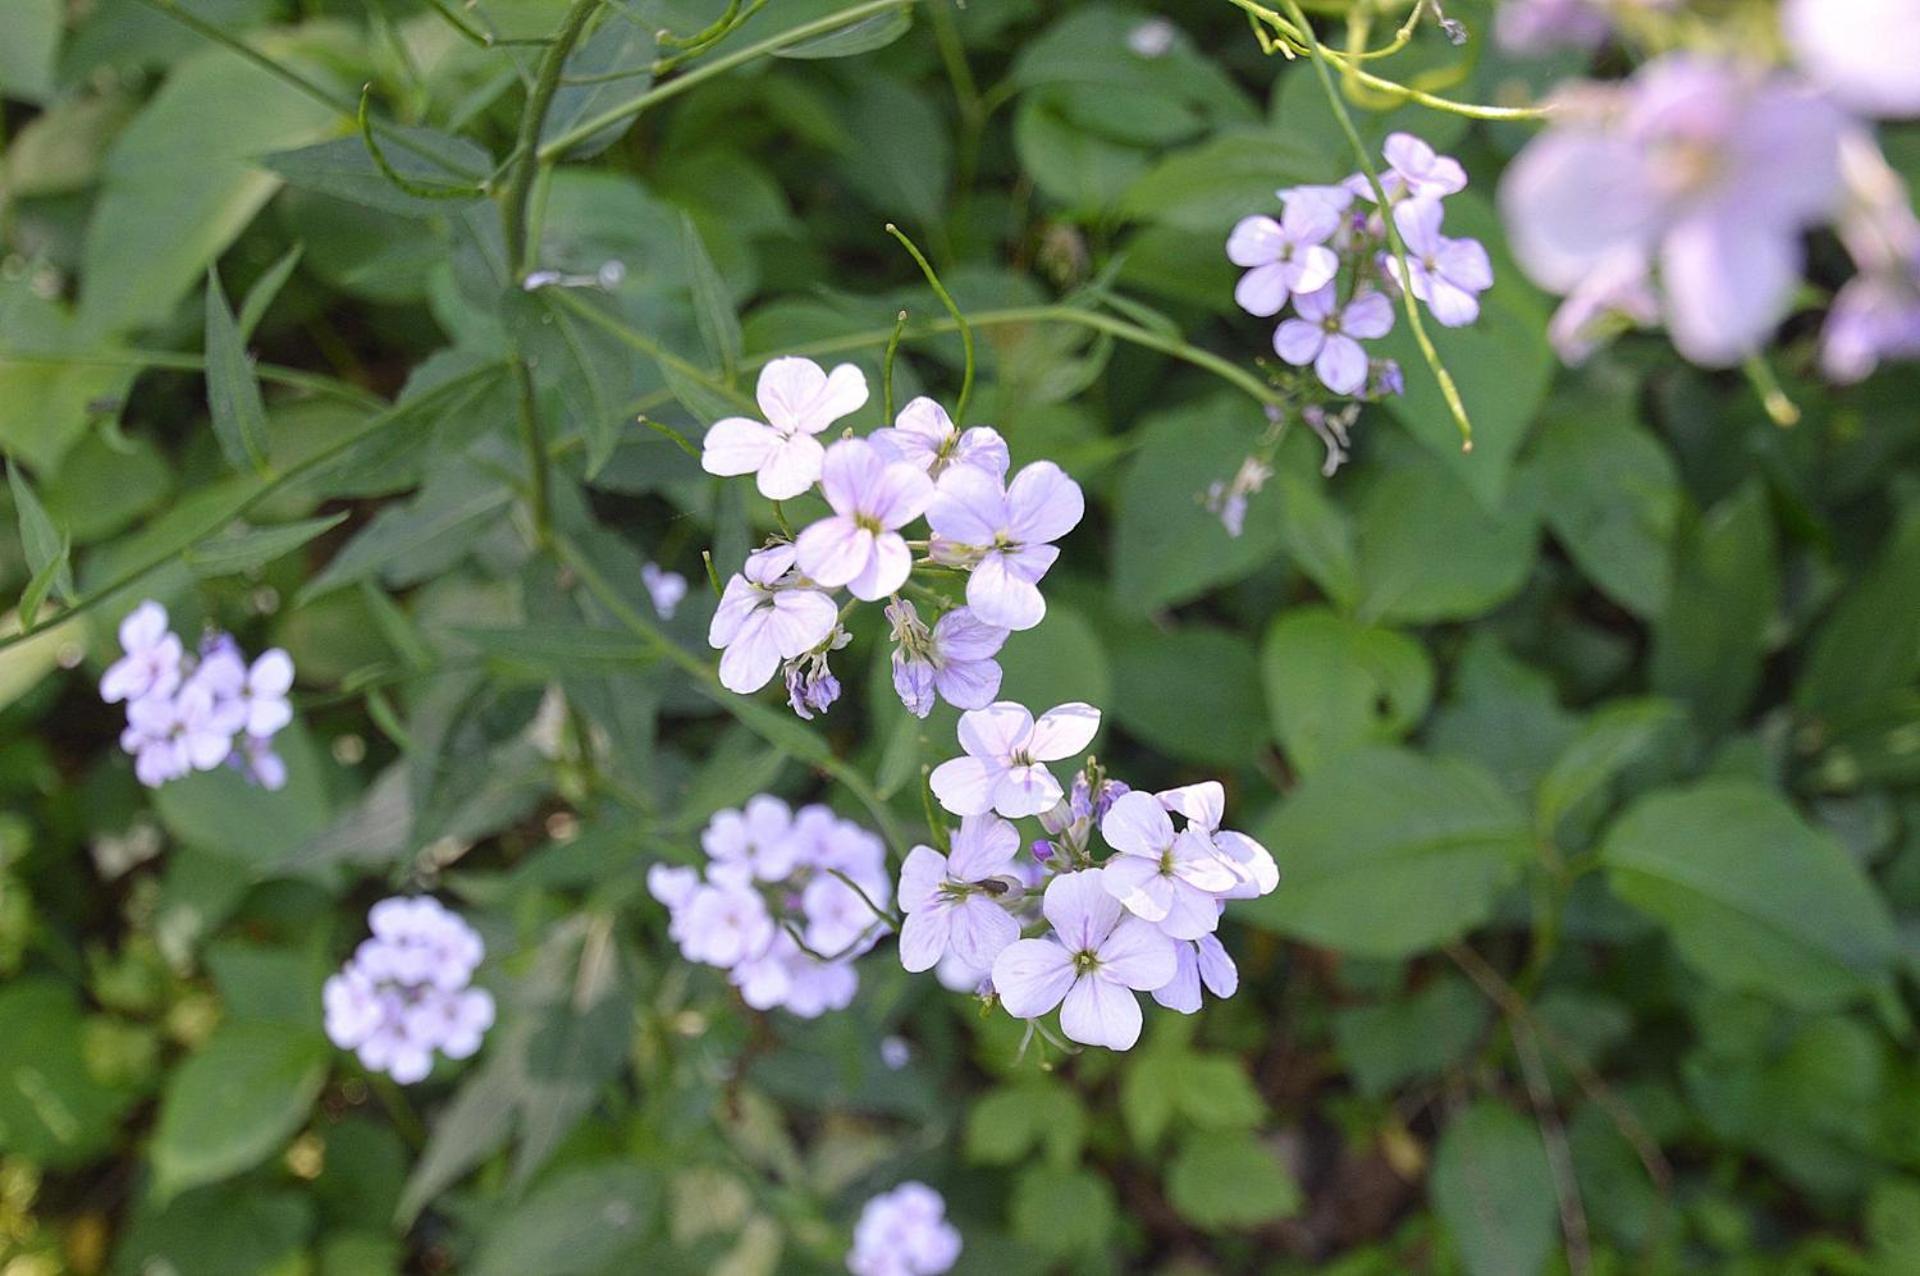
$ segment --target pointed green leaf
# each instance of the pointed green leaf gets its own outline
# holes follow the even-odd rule
[[[304,244],[296,243],[259,277],[248,291],[238,315],[237,325],[243,341],[250,338],[261,320],[300,262],[304,251]]]
[[[271,527],[252,529],[222,536],[195,546],[184,555],[186,563],[201,579],[249,572],[298,549],[346,520],[349,512],[342,511],[335,514]]]
[[[68,557],[69,543],[64,533],[54,524],[21,468],[16,464],[8,466],[9,484],[15,506],[22,546],[29,570],[36,579],[50,571],[49,583],[65,600],[72,601],[75,593]],[[23,608],[23,617],[33,614]],[[47,596],[43,588],[40,598]]]
[[[207,392],[214,430],[224,456],[233,468],[264,470],[267,456],[266,417],[259,385],[245,350],[244,338],[229,307],[216,270],[210,268],[207,281],[205,347]]]

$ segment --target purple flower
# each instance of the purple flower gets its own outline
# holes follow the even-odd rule
[[[1568,366],[1582,365],[1614,331],[1653,324],[1659,317],[1659,302],[1649,276],[1647,260],[1636,250],[1627,249],[1601,261],[1572,289],[1550,320],[1547,334],[1550,343]]]
[[[1495,15],[1495,39],[1502,51],[1525,56],[1538,55],[1562,48],[1590,50],[1605,42],[1611,32],[1612,23],[1604,10],[1593,0],[1503,0]]]
[[[932,772],[928,782],[943,807],[957,815],[981,815],[993,810],[1010,819],[1036,815],[1055,806],[1064,794],[1045,763],[1066,759],[1084,750],[1098,731],[1101,711],[1078,701],[1056,706],[1036,720],[1024,707],[1009,701],[1002,701],[960,715],[957,737],[966,755],[943,763]]]
[[[1175,945],[1176,971],[1173,979],[1163,987],[1152,991],[1153,1000],[1164,1007],[1186,1015],[1197,1012],[1202,1004],[1201,984],[1217,998],[1232,997],[1238,988],[1238,972],[1235,964],[1215,934],[1207,934],[1192,942],[1180,942]]]
[[[702,848],[713,864],[711,875],[717,879],[738,882],[754,881],[773,882],[787,878],[796,867],[798,847],[791,835],[794,818],[789,804],[776,797],[763,794],[751,798],[742,810],[723,810],[714,815],[700,837]]]
[[[1390,275],[1426,304],[1442,326],[1459,327],[1473,323],[1479,316],[1478,294],[1493,286],[1493,274],[1486,248],[1478,240],[1450,238],[1439,233],[1444,212],[1438,199],[1419,196],[1396,205],[1392,214],[1407,251],[1408,277],[1402,281],[1399,257],[1389,253],[1383,260]]]
[[[834,422],[863,407],[870,396],[864,374],[852,364],[840,364],[829,374],[811,360],[789,356],[769,361],[757,380],[756,397],[767,421],[738,417],[716,420],[703,439],[702,466],[709,473],[726,477],[754,473],[759,492],[770,499],[786,500],[806,491],[822,475],[823,447],[815,437]]]
[[[641,569],[641,579],[656,613],[662,620],[671,620],[688,591],[688,583],[685,577],[679,573],[663,569],[654,562],[645,562]]]
[[[935,693],[959,709],[980,709],[992,702],[1001,682],[1001,668],[994,658],[1009,635],[1006,629],[982,623],[969,607],[957,608],[942,615],[930,632],[921,623],[912,602],[900,601],[886,609],[898,645],[892,655],[893,684],[904,705],[917,717],[926,718],[933,707]]]
[[[1412,134],[1398,132],[1388,135],[1383,145],[1383,154],[1389,169],[1380,175],[1380,183],[1389,201],[1395,202],[1408,197],[1440,199],[1464,189],[1469,182],[1463,167],[1455,158],[1438,154],[1429,144]],[[1373,186],[1363,172],[1349,177],[1343,185],[1353,195],[1369,201],[1374,199]]]
[[[1327,201],[1299,193],[1285,200],[1281,221],[1265,216],[1249,216],[1236,224],[1226,244],[1226,255],[1236,265],[1248,268],[1235,289],[1235,301],[1250,314],[1266,318],[1278,313],[1294,293],[1311,292],[1331,282],[1339,270],[1339,257],[1325,243],[1340,226],[1341,210]]]
[[[149,599],[138,606],[123,619],[119,627],[119,638],[124,655],[107,669],[100,684],[100,692],[105,702],[137,701],[152,695],[169,696],[180,683],[183,649],[180,639],[169,631],[167,612],[161,604]]]
[[[1062,1031],[1075,1042],[1129,1050],[1139,1037],[1143,1017],[1134,992],[1163,988],[1175,976],[1177,960],[1173,942],[1152,924],[1126,914],[1120,903],[1105,889],[1098,869],[1057,876],[1046,889],[1042,909],[1054,932],[1044,938],[1017,941],[1003,950],[993,964],[993,982],[1004,1006],[1016,1018],[1035,1019],[1060,1005]]]
[[[1002,480],[1010,465],[1008,449],[1000,434],[990,427],[972,427],[961,433],[942,406],[924,395],[909,401],[897,415],[894,426],[873,431],[870,441],[899,460],[910,462],[935,479],[951,465],[971,465],[984,470]]]
[[[468,985],[485,952],[478,933],[432,898],[393,898],[377,903],[368,915],[372,936],[361,943],[341,971],[328,979],[323,989],[326,1032],[337,1047],[355,1051],[363,1065],[407,1085],[426,1078],[435,1051],[455,1060],[475,1054],[495,1015],[491,994]]]
[[[1165,809],[1182,816],[1186,823],[1184,833],[1202,836],[1230,867],[1239,881],[1223,895],[1229,899],[1255,898],[1272,892],[1279,885],[1279,870],[1270,852],[1262,845],[1244,834],[1219,828],[1224,815],[1224,788],[1217,780],[1157,792],[1156,798]]]
[[[1821,363],[1824,373],[1838,383],[1856,382],[1871,374],[1882,360],[1920,358],[1920,261],[1916,262],[1905,277],[1893,272],[1860,275],[1846,283],[1837,294],[1822,332]]]
[[[1906,118],[1920,115],[1920,8],[1910,0],[1785,0],[1781,12],[1782,25],[1795,57],[1811,77],[1845,107],[1862,115]]]
[[[866,1202],[854,1231],[854,1244],[845,1261],[852,1276],[937,1276],[950,1270],[962,1251],[962,1237],[945,1218],[945,1203],[938,1193],[923,1184],[909,1181]]]
[[[1561,119],[1529,143],[1506,172],[1499,197],[1516,257],[1536,283],[1561,294],[1573,293],[1603,266],[1620,278],[1632,256],[1658,266],[1667,326],[1680,353],[1700,365],[1721,366],[1737,362],[1764,343],[1790,305],[1802,265],[1801,235],[1831,214],[1840,189],[1838,158],[1845,120],[1830,104],[1786,78],[1699,56],[1676,54],[1647,65],[1622,88],[1590,87],[1562,98]]]
[[[1299,317],[1282,322],[1275,333],[1274,346],[1280,357],[1293,366],[1313,365],[1321,382],[1336,394],[1351,395],[1362,389],[1368,377],[1369,359],[1358,341],[1385,336],[1393,327],[1392,305],[1381,292],[1362,292],[1342,307],[1338,305],[1335,285],[1331,284],[1315,292],[1294,297],[1294,308]]]
[[[1193,829],[1176,833],[1167,810],[1150,794],[1130,792],[1115,802],[1101,823],[1101,834],[1116,853],[1101,866],[1102,884],[1129,912],[1160,927],[1171,939],[1194,940],[1217,929],[1220,910],[1218,897],[1238,886],[1241,876],[1217,852],[1203,832]]]
[[[908,972],[931,970],[950,949],[971,969],[989,969],[1000,951],[1019,938],[1021,926],[984,884],[1008,868],[1020,845],[1015,826],[993,814],[965,817],[953,838],[950,856],[926,846],[914,846],[902,865],[898,895],[899,905],[906,916],[900,939],[900,959]]]
[[[932,550],[936,560],[971,568],[965,595],[974,615],[985,625],[1011,630],[1032,629],[1045,615],[1045,604],[1037,584],[1058,558],[1059,551],[1051,544],[1078,525],[1085,511],[1082,489],[1051,462],[1038,461],[1025,466],[1005,489],[991,474],[972,466],[953,467],[943,474],[925,514],[934,534]]]
[[[910,462],[889,460],[889,454],[863,439],[848,439],[835,443],[826,453],[821,479],[824,495],[834,514],[804,529],[795,543],[800,570],[819,584],[832,588],[845,585],[856,598],[872,601],[888,596],[906,582],[911,570],[911,555],[898,529],[922,515],[935,491],[925,472]]]
[[[750,554],[742,572],[730,578],[709,627],[709,645],[725,650],[718,669],[721,684],[738,693],[749,694],[766,685],[784,660],[798,657],[827,641],[838,624],[838,610],[830,597],[794,572],[795,549],[789,545],[776,545]]]
[[[809,722],[817,714],[824,714],[838,699],[842,691],[841,682],[830,673],[825,652],[815,652],[787,662],[785,678],[790,706],[798,717]]]

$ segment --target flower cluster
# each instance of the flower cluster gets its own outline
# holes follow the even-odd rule
[[[945,1218],[945,1202],[938,1192],[922,1183],[910,1181],[868,1200],[854,1229],[854,1245],[847,1257],[847,1269],[856,1276],[936,1276],[951,1269],[963,1248],[960,1234]]]
[[[135,758],[135,776],[149,788],[230,763],[266,789],[278,790],[286,783],[286,768],[272,748],[272,737],[293,719],[288,696],[295,675],[287,652],[273,648],[249,663],[230,634],[209,631],[192,657],[170,627],[164,606],[148,599],[133,610],[118,627],[123,656],[108,668],[99,686],[106,703],[126,703],[127,725],[121,736],[121,747]]]
[[[760,794],[740,809],[715,814],[700,838],[708,861],[704,867],[654,865],[648,872],[648,890],[670,911],[670,935],[688,960],[724,969],[749,1005],[762,1011],[779,1006],[807,1019],[849,1004],[859,984],[852,960],[872,947],[886,927],[882,909],[891,897],[883,843],[871,833],[816,804],[794,811],[778,798]]]
[[[841,694],[828,657],[851,639],[841,624],[856,603],[888,600],[886,612],[897,646],[893,657],[896,689],[909,710],[924,718],[939,697],[962,709],[982,708],[997,694],[1001,672],[994,657],[1010,632],[1034,627],[1046,613],[1038,585],[1059,555],[1053,543],[1077,525],[1085,511],[1081,488],[1049,461],[1029,463],[1010,479],[1007,445],[991,427],[960,429],[934,400],[919,397],[902,408],[892,426],[822,446],[815,436],[868,401],[865,376],[850,364],[827,371],[803,358],[770,361],[758,380],[757,399],[767,421],[731,417],[715,423],[704,440],[702,466],[716,475],[754,474],[761,494],[784,501],[817,486],[831,512],[797,533],[754,551],[727,584],[709,629],[709,644],[724,651],[718,672],[723,686],[743,694],[757,691],[782,670],[793,710],[804,719],[826,710]],[[925,625],[913,604],[898,597],[915,571],[965,575],[964,602]],[[924,517],[928,538],[911,542],[902,531]],[[844,611],[835,596],[844,589],[852,598]]]
[[[358,946],[352,958],[324,984],[325,1031],[336,1046],[355,1051],[363,1066],[406,1085],[426,1078],[435,1050],[453,1060],[471,1057],[494,1020],[495,1004],[487,990],[470,987],[472,976],[484,955],[484,944],[471,926],[431,897],[394,897],[375,904],[368,915],[372,935]]]
[[[1227,258],[1247,270],[1234,290],[1237,303],[1254,316],[1273,317],[1291,305],[1295,315],[1280,322],[1272,338],[1275,352],[1289,365],[1312,368],[1321,384],[1334,395],[1376,397],[1397,391],[1398,371],[1389,360],[1372,360],[1361,342],[1387,336],[1395,322],[1392,294],[1404,286],[1445,326],[1467,326],[1479,317],[1478,296],[1494,282],[1489,257],[1479,241],[1442,234],[1444,198],[1465,188],[1468,179],[1461,165],[1410,134],[1394,133],[1383,144],[1388,167],[1379,184],[1388,206],[1379,209],[1372,180],[1358,172],[1335,186],[1302,186],[1279,191],[1281,216],[1252,215],[1236,224],[1226,243]],[[1406,256],[1406,270],[1391,246],[1384,218],[1390,215]]]
[[[962,817],[947,853],[923,845],[912,848],[901,869],[901,963],[912,972],[940,966],[944,982],[973,983],[1018,1018],[1035,1020],[1060,1007],[1062,1031],[1073,1041],[1124,1050],[1136,1043],[1143,1023],[1135,992],[1148,992],[1163,1006],[1188,1014],[1200,1008],[1202,985],[1222,998],[1237,990],[1237,970],[1214,934],[1226,900],[1263,895],[1278,886],[1278,870],[1269,852],[1244,834],[1221,829],[1225,790],[1213,781],[1153,794],[1132,791],[1088,762],[1065,792],[1047,765],[1085,750],[1099,726],[1099,711],[1083,704],[1062,705],[1036,718],[1018,704],[1001,702],[961,715],[958,735],[966,756],[945,762],[931,774],[932,791],[946,810]],[[1019,859],[1022,838],[1012,821],[1037,815],[1043,833]],[[1097,829],[1108,850],[1096,860],[1092,834]]]

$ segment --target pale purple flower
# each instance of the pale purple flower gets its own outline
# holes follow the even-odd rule
[[[1802,233],[1831,215],[1840,193],[1839,151],[1846,120],[1831,104],[1788,77],[1697,55],[1673,54],[1645,66],[1624,87],[1593,86],[1562,97],[1562,114],[1525,147],[1506,172],[1499,196],[1515,255],[1532,279],[1555,293],[1571,294],[1604,266],[1616,271],[1634,254],[1658,267],[1666,323],[1677,349],[1690,360],[1708,366],[1727,366],[1758,350],[1788,310],[1802,270]]]
[[[1175,944],[1177,966],[1174,978],[1167,984],[1151,993],[1155,1001],[1163,1007],[1185,1014],[1197,1013],[1202,1003],[1202,985],[1217,998],[1230,998],[1237,991],[1239,979],[1236,965],[1216,936],[1208,933],[1194,941]]]
[[[754,473],[760,494],[775,500],[791,499],[810,488],[821,476],[824,451],[816,437],[836,421],[863,407],[870,396],[864,374],[852,364],[840,364],[830,374],[808,358],[786,357],[772,360],[761,370],[755,394],[766,422],[736,416],[715,421],[703,439],[702,466],[709,473],[726,477]]]
[[[952,1269],[962,1250],[962,1236],[945,1218],[945,1203],[936,1190],[911,1180],[873,1198],[864,1205],[854,1231],[854,1244],[845,1261],[852,1276],[937,1276]]]
[[[1380,183],[1390,203],[1411,197],[1440,199],[1463,190],[1469,182],[1464,169],[1457,159],[1439,154],[1425,141],[1409,133],[1395,132],[1385,139],[1382,150],[1389,168],[1380,175]],[[1373,187],[1365,173],[1349,176],[1343,184],[1351,194],[1368,201],[1374,200]]]
[[[966,606],[942,614],[930,631],[921,623],[913,603],[902,600],[886,608],[897,645],[891,657],[894,686],[904,705],[917,717],[926,718],[932,710],[936,693],[958,709],[980,709],[991,703],[999,688],[1002,674],[995,657],[1009,635],[1007,629],[985,624]]]
[[[174,699],[170,695],[155,694],[130,702],[127,709],[128,724],[120,738],[121,748],[135,758],[134,767],[137,779],[148,787],[156,787],[189,774],[193,768],[178,744],[180,727],[179,716]]]
[[[1098,869],[1056,876],[1045,892],[1042,911],[1054,930],[1045,938],[1016,941],[1001,952],[993,966],[993,983],[1004,1007],[1017,1018],[1033,1019],[1061,1006],[1061,1028],[1072,1041],[1126,1051],[1137,1041],[1143,1021],[1135,992],[1160,989],[1173,979],[1178,965],[1173,941],[1154,925],[1128,914],[1104,886]]]
[[[1598,262],[1566,297],[1548,323],[1547,335],[1550,343],[1564,363],[1575,367],[1585,362],[1599,346],[1617,332],[1653,324],[1659,319],[1659,301],[1650,278],[1648,262],[1637,248],[1626,248]]]
[[[1271,466],[1257,456],[1249,455],[1243,459],[1231,480],[1217,480],[1210,484],[1203,498],[1203,506],[1220,519],[1224,529],[1230,537],[1237,538],[1242,535],[1251,495],[1260,491],[1273,473]]]
[[[994,814],[965,817],[953,836],[950,856],[923,845],[912,848],[902,866],[898,899],[906,918],[900,936],[900,958],[905,969],[913,973],[931,969],[951,950],[971,969],[988,970],[1001,950],[1019,938],[1020,926],[1001,901],[1010,884],[995,879],[1008,869],[1020,846],[1016,827]]]
[[[416,899],[394,898],[378,902],[368,915],[372,935],[358,946],[353,957],[323,987],[325,1030],[336,1046],[355,1051],[364,1066],[406,1084],[424,1079],[430,1073],[434,1051],[456,1060],[475,1054],[496,1013],[490,993],[468,986],[485,952],[479,936],[466,922],[429,897]]]
[[[1908,118],[1920,115],[1920,5],[1911,0],[1783,0],[1781,22],[1795,58],[1814,81],[1829,92],[1842,106],[1861,115]]]
[[[891,1071],[898,1071],[905,1068],[912,1059],[912,1050],[908,1041],[897,1035],[889,1035],[879,1042],[879,1053],[884,1065]]]
[[[839,680],[830,673],[823,652],[787,662],[785,669],[785,682],[790,706],[798,718],[810,722],[816,715],[825,713],[839,698],[842,690]]]
[[[1230,262],[1247,269],[1235,288],[1235,301],[1248,313],[1265,318],[1277,314],[1294,294],[1314,291],[1333,281],[1340,267],[1339,256],[1325,243],[1341,225],[1341,210],[1328,201],[1301,193],[1285,199],[1280,221],[1261,214],[1244,218],[1233,227],[1225,249]]]
[[[1591,50],[1605,42],[1611,32],[1612,23],[1604,9],[1594,0],[1503,0],[1495,15],[1495,39],[1500,48],[1509,53],[1525,56],[1537,55],[1563,48]]]
[[[272,749],[270,739],[248,735],[241,742],[242,752],[233,757],[251,783],[270,791],[279,791],[286,785],[288,774],[284,760]]]
[[[100,684],[101,697],[108,703],[137,701],[152,695],[169,696],[180,683],[183,648],[180,639],[169,630],[167,612],[160,603],[149,600],[140,604],[121,621],[118,634],[124,655],[107,669]]]
[[[1035,720],[1026,708],[1009,701],[998,701],[984,708],[961,714],[957,736],[966,756],[944,762],[931,773],[929,784],[944,808],[957,815],[983,815],[992,810],[1012,820],[1052,809],[1061,799],[1063,790],[1045,763],[1069,758],[1085,749],[1098,730],[1101,714],[1090,705],[1074,702],[1057,706]]]
[[[890,895],[885,880],[860,882],[860,890],[867,894],[867,899],[841,878],[825,873],[813,877],[801,892],[800,910],[804,917],[806,943],[816,952],[831,956],[852,956],[871,948],[880,938],[880,919],[867,901],[883,906]]]
[[[1407,278],[1402,280],[1399,257],[1388,252],[1383,261],[1390,275],[1429,307],[1439,324],[1457,328],[1473,323],[1479,316],[1478,294],[1493,286],[1493,274],[1488,253],[1479,241],[1466,238],[1450,238],[1441,234],[1443,210],[1439,199],[1418,196],[1395,205],[1393,216],[1407,252]]]
[[[790,545],[776,545],[750,554],[742,571],[730,579],[709,626],[709,645],[725,650],[718,669],[721,683],[741,695],[755,692],[771,679],[783,660],[798,657],[827,641],[838,625],[838,611],[830,596],[793,571],[796,550]]]
[[[1003,437],[991,427],[977,426],[960,432],[942,405],[923,395],[908,402],[898,414],[893,427],[876,430],[869,437],[872,443],[890,453],[896,459],[911,463],[936,479],[950,466],[971,465],[991,473],[997,479],[1003,479],[1010,465],[1009,451]]]
[[[1894,273],[1862,274],[1844,284],[1837,294],[1821,334],[1821,366],[1826,375],[1838,383],[1852,383],[1863,379],[1874,371],[1882,360],[1920,358],[1920,261],[1904,277]]]
[[[793,834],[794,815],[787,803],[774,796],[761,794],[749,799],[742,810],[722,810],[714,815],[700,837],[702,848],[712,862],[711,875],[718,879],[736,882],[755,880],[773,882],[787,878],[796,867],[798,843]]]
[[[995,477],[974,466],[953,467],[942,475],[926,514],[933,532],[932,555],[941,562],[969,566],[966,599],[974,615],[985,625],[1012,630],[1032,629],[1044,616],[1046,607],[1037,585],[1060,555],[1053,543],[1077,526],[1085,512],[1082,489],[1053,463],[1040,460],[1025,466],[1005,489]]]
[[[1129,30],[1127,37],[1127,45],[1130,52],[1139,57],[1151,60],[1163,57],[1173,49],[1178,37],[1178,30],[1173,23],[1162,17],[1153,17],[1138,23]]]
[[[762,896],[748,884],[706,884],[697,888],[674,915],[681,951],[689,960],[730,969],[765,953],[779,932]]]
[[[1391,331],[1394,321],[1392,306],[1384,294],[1370,290],[1354,297],[1343,307],[1338,303],[1335,283],[1316,291],[1294,297],[1294,308],[1299,317],[1283,321],[1275,332],[1274,347],[1279,356],[1294,367],[1312,365],[1322,384],[1337,394],[1352,395],[1366,385],[1370,361],[1359,340],[1379,338]]]
[[[650,560],[642,565],[641,578],[656,614],[663,620],[671,620],[688,591],[688,583],[685,577],[679,573],[664,569]]]
[[[1246,834],[1219,828],[1224,815],[1224,788],[1217,780],[1161,791],[1154,796],[1168,811],[1181,815],[1187,824],[1184,832],[1203,836],[1239,879],[1223,896],[1229,899],[1255,898],[1272,892],[1279,885],[1279,871],[1270,851]]]
[[[1241,878],[1202,832],[1191,829],[1176,833],[1166,808],[1150,794],[1130,792],[1113,804],[1100,826],[1103,837],[1116,853],[1100,867],[1104,887],[1132,914],[1160,926],[1172,939],[1193,940],[1217,928],[1220,909],[1216,898],[1238,887]]]
[[[211,684],[190,677],[174,698],[174,738],[183,758],[193,770],[213,770],[226,761],[233,749],[235,735],[245,725],[247,710],[241,701],[218,698]]]
[[[833,589],[845,585],[856,598],[871,601],[886,597],[904,585],[911,571],[911,555],[898,529],[922,515],[934,495],[933,483],[922,469],[910,462],[889,459],[891,454],[862,439],[848,439],[835,443],[826,453],[821,479],[823,493],[834,513],[802,530],[795,544],[800,571],[817,583]]]

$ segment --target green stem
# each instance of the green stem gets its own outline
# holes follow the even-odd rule
[[[894,421],[894,369],[902,333],[908,318],[908,312],[903,309],[898,312],[894,326],[885,348],[882,366],[883,420],[890,426]]]
[[[511,278],[516,284],[523,278],[532,246],[527,241],[527,209],[534,182],[541,165],[552,157],[538,144],[545,120],[566,62],[600,0],[573,0],[554,41],[543,50],[534,82],[520,120],[516,151],[522,157],[512,173],[502,209]]]
[[[1771,421],[1780,428],[1790,428],[1798,424],[1801,418],[1800,410],[1780,385],[1770,365],[1763,355],[1755,354],[1744,361],[1743,368],[1750,384],[1761,401]]]
[[[0,365],[11,363],[116,367],[199,373],[205,371],[205,360],[200,356],[168,351],[136,349],[73,354],[46,352],[0,352]],[[262,363],[254,365],[254,372],[262,381],[308,391],[377,410],[388,407],[384,400],[348,382],[321,374],[275,364]]]
[[[540,422],[535,388],[529,364],[523,357],[516,357],[513,362],[518,397],[521,440],[529,472],[529,509],[536,546],[543,549],[550,545],[552,536],[549,462]]]
[[[654,105],[709,79],[760,57],[883,12],[910,4],[914,0],[870,0],[780,33],[702,65],[666,83],[654,86],[588,119],[538,148],[541,160],[552,159],[609,126],[633,118]]]
[[[650,337],[564,289],[552,289],[546,294],[553,302],[570,310],[587,322],[600,328],[616,339],[749,412],[757,412],[757,405],[751,397],[725,382],[720,374],[711,372],[666,349]]]
[[[1296,0],[1281,0],[1291,18],[1301,29],[1318,78],[1340,126],[1372,190],[1390,248],[1400,266],[1400,278],[1406,282],[1412,278],[1405,247],[1377,169],[1332,78],[1327,55]],[[1442,396],[1462,436],[1462,451],[1473,450],[1472,426],[1457,387],[1426,330],[1419,306],[1409,287],[1401,287],[1404,310],[1418,348],[1437,381]]]
[[[267,499],[299,479],[325,466],[373,435],[387,429],[394,419],[434,403],[484,376],[497,375],[502,365],[490,362],[433,387],[411,402],[393,405],[353,431],[279,473],[267,478],[241,499],[204,520],[182,543],[153,555],[116,576],[104,586],[82,597],[60,613],[21,628],[20,632],[0,638],[1,652],[90,610],[207,539],[220,534]]]
[[[975,377],[976,365],[974,341],[972,330],[965,317],[928,260],[914,242],[891,222],[883,228],[898,241],[912,257],[949,314],[961,337],[964,354],[963,381],[952,418],[956,426],[964,426]]]

